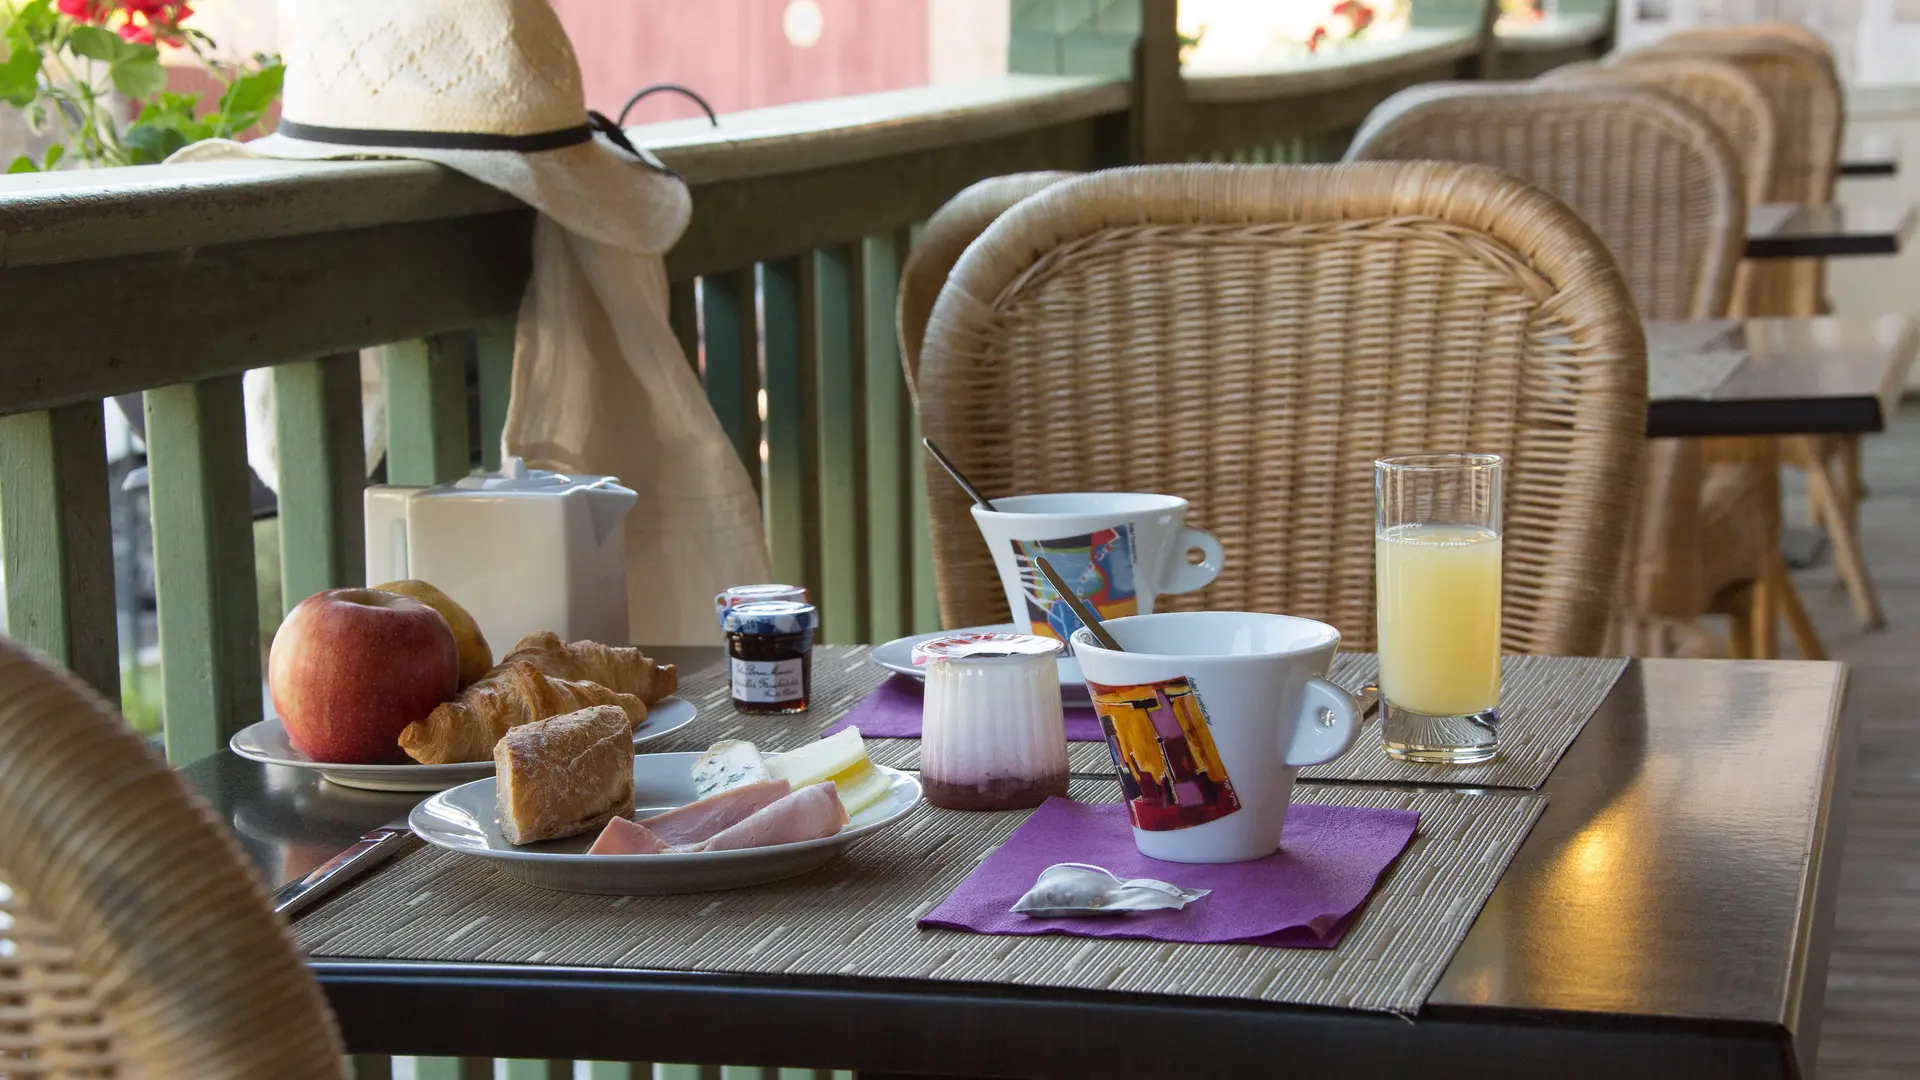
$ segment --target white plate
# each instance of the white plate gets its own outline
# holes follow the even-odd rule
[[[881,767],[893,779],[890,795],[859,813],[834,836],[788,844],[726,851],[614,856],[585,854],[599,832],[516,847],[505,842],[499,830],[495,781],[491,776],[435,795],[415,807],[409,818],[413,831],[426,842],[451,851],[492,861],[500,872],[534,886],[562,891],[614,895],[659,895],[739,888],[793,877],[823,865],[854,840],[898,821],[921,801],[921,787],[913,775]],[[698,753],[661,753],[634,758],[636,817],[645,817],[694,800],[691,770]]]
[[[439,791],[493,774],[493,760],[436,765],[409,764],[393,765],[350,765],[316,762],[291,744],[279,718],[270,718],[240,730],[229,740],[230,749],[241,757],[263,763],[317,771],[328,781],[347,787],[378,791],[422,792]],[[649,708],[646,721],[634,731],[634,744],[638,746],[692,723],[698,714],[693,703],[675,695],[666,697]]]
[[[956,633],[1030,633],[1014,624],[996,624],[952,630],[946,630],[903,637],[874,647],[870,654],[872,661],[883,668],[924,680],[924,670],[912,664],[912,648],[921,642]],[[1065,698],[1084,698],[1089,695],[1076,657],[1063,655],[1058,658],[1059,680]]]

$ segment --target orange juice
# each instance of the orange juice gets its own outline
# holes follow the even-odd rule
[[[1397,707],[1434,716],[1459,716],[1482,712],[1499,705],[1501,544],[1499,534],[1478,525],[1412,524],[1394,526],[1376,533],[1377,615],[1380,685],[1383,697]]]

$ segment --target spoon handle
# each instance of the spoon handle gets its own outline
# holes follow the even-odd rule
[[[946,455],[929,439],[923,437],[923,445],[935,460],[980,507],[991,512],[997,512],[995,505],[978,490]]]
[[[1070,588],[1045,556],[1036,556],[1034,562],[1059,594],[1069,605],[1076,615],[1103,647],[1116,652],[1124,651],[1103,625],[1099,617],[1074,590]]]

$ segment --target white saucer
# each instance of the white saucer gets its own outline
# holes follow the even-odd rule
[[[924,671],[912,664],[912,651],[914,646],[922,642],[956,633],[1026,633],[1031,632],[1011,623],[932,632],[899,638],[874,647],[870,654],[872,661],[883,668],[924,680]],[[1083,698],[1088,696],[1085,681],[1076,658],[1062,654],[1057,661],[1063,698]]]
[[[292,745],[279,718],[271,718],[244,728],[230,738],[229,748],[241,757],[262,763],[318,771],[328,781],[347,787],[378,791],[422,792],[439,791],[493,774],[493,760],[436,765],[409,764],[391,765],[351,765],[316,762]],[[636,747],[685,726],[697,717],[695,705],[677,695],[664,698],[648,709],[647,720],[633,732]]]
[[[911,774],[881,767],[893,779],[890,795],[856,815],[836,835],[810,841],[727,851],[615,856],[586,854],[599,830],[574,837],[516,847],[501,838],[494,777],[488,777],[435,795],[414,808],[409,819],[412,830],[426,842],[453,852],[489,860],[503,873],[533,886],[561,891],[616,895],[660,895],[737,888],[790,878],[823,865],[854,840],[899,821],[921,801],[921,786]],[[634,759],[636,817],[644,817],[694,800],[691,769],[699,753],[645,754]]]

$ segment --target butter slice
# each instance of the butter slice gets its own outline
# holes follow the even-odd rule
[[[857,728],[847,728],[833,735],[795,750],[766,760],[765,765],[769,779],[786,779],[795,791],[816,784],[828,781],[866,761],[867,755]]]
[[[848,815],[855,815],[885,799],[892,791],[892,776],[868,760],[863,760],[852,767],[831,777],[843,805]]]

